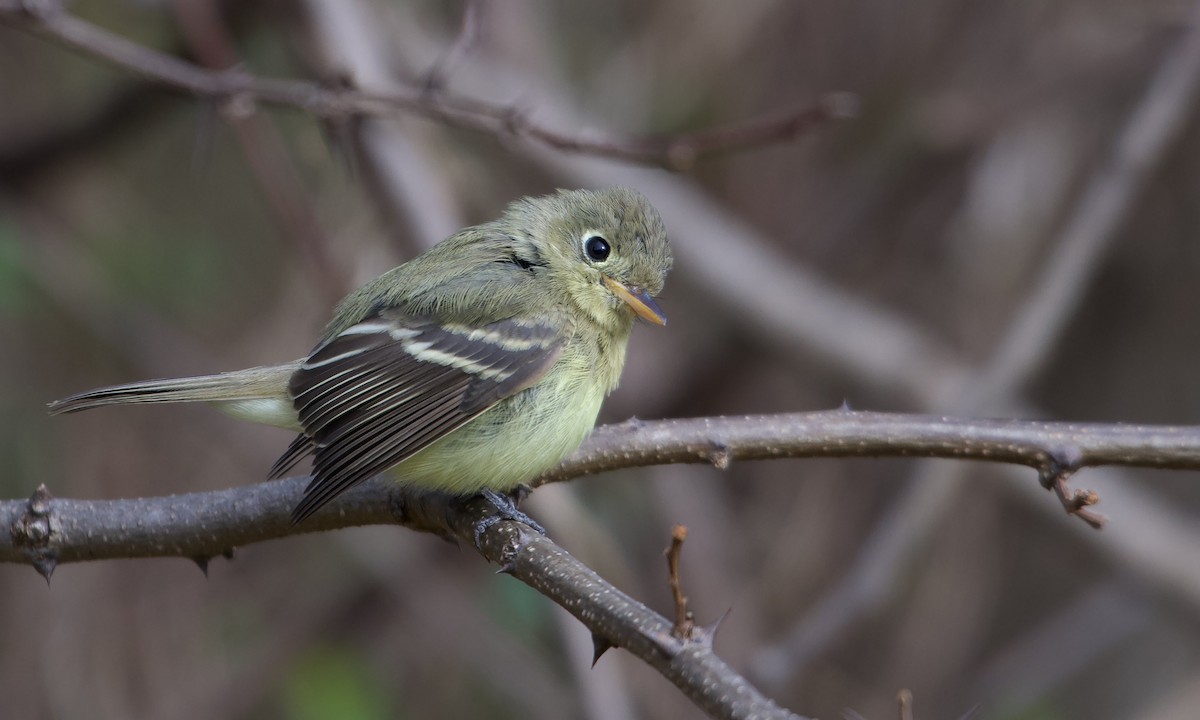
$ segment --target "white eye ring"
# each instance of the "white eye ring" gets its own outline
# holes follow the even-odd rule
[[[612,249],[610,242],[601,234],[595,231],[589,231],[584,234],[581,242],[583,251],[586,258],[595,263],[600,263],[606,261],[610,256]]]

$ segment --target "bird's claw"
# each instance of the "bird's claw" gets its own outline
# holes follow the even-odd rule
[[[546,535],[546,529],[526,514],[519,510],[515,502],[509,495],[489,490],[479,493],[493,503],[497,510],[494,514],[489,515],[476,523],[474,533],[474,539],[476,547],[480,547],[483,533],[498,522],[505,520],[509,520],[526,524],[541,534]]]

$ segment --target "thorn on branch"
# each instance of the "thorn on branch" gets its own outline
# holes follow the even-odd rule
[[[595,633],[592,633],[593,648],[594,650],[591,666],[593,668],[604,653],[615,646],[612,642],[605,637]]]
[[[50,551],[42,553],[38,553],[31,558],[31,562],[34,568],[45,580],[48,586],[54,571],[58,565],[57,553]]]
[[[673,637],[682,640],[690,639],[695,625],[693,616],[687,607],[687,600],[682,591],[679,573],[679,564],[682,545],[687,536],[687,528],[682,525],[675,525],[672,531],[672,537],[670,546],[666,551],[669,575],[668,579],[675,607],[675,617],[672,633]]]
[[[207,579],[209,572],[210,562],[219,555],[213,555],[197,555],[188,557],[199,567]],[[235,548],[229,547],[220,552],[219,556],[223,557],[228,560],[233,560],[235,555]]]
[[[199,568],[207,579],[209,575],[208,571],[211,558],[212,557],[200,555],[198,556],[193,556],[190,558]]]
[[[696,634],[698,639],[710,648],[714,645],[716,634],[725,620],[731,612],[733,608],[728,608],[711,624],[702,628],[699,628]]]

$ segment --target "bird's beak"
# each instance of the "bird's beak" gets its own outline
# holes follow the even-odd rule
[[[651,323],[662,326],[667,324],[666,316],[651,296],[645,291],[634,287],[628,286],[605,275],[602,275],[602,281],[616,296],[629,305],[637,316]]]

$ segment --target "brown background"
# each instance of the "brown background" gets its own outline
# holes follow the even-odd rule
[[[494,217],[513,197],[568,187],[631,183],[660,206],[678,255],[663,301],[669,328],[637,328],[623,384],[603,410],[603,420],[826,409],[846,401],[862,409],[1153,423],[1193,423],[1200,409],[1200,202],[1200,135],[1187,106],[1181,131],[1160,147],[1134,146],[1122,191],[1093,208],[1085,203],[1146,109],[1166,112],[1188,89],[1153,90],[1154,79],[1187,36],[1190,4],[1166,1],[672,1],[649,3],[498,2],[480,17],[481,38],[448,78],[450,89],[529,110],[532,119],[568,134],[682,132],[803,106],[833,90],[858,93],[861,113],[790,143],[700,159],[687,173],[637,169],[403,117],[326,131],[296,110],[246,114],[161,90],[13,28],[0,28],[0,496],[25,497],[41,482],[59,497],[116,498],[230,487],[258,481],[289,439],[284,432],[242,425],[203,407],[125,408],[51,420],[43,403],[86,387],[140,378],[216,371],[296,358],[312,346],[334,298],[463,225]],[[663,612],[670,611],[662,552],[674,522],[689,526],[683,578],[701,623],[731,609],[716,648],[764,691],[798,712],[832,719],[850,707],[872,720],[894,717],[894,693],[911,688],[919,718],[956,718],[978,704],[983,718],[1193,718],[1200,703],[1200,577],[1195,474],[1084,471],[1075,483],[1100,489],[1111,525],[1099,534],[1066,517],[1029,472],[952,462],[823,460],[671,467],[613,473],[536,491],[529,505],[560,543],[626,591]],[[240,548],[234,562],[214,561],[207,580],[186,560],[136,560],[59,567],[49,590],[29,567],[0,567],[0,715],[7,718],[699,717],[699,712],[659,676],[617,650],[589,671],[590,638],[566,613],[464,551],[400,528],[366,528]],[[455,39],[462,5],[425,1],[203,3],[77,2],[72,11],[134,40],[211,65],[239,62],[258,75],[319,78],[348,73],[370,88],[417,81]],[[1039,330],[1027,368],[1008,356],[1019,318]],[[1082,220],[1085,236],[1077,273],[1058,263]]]

